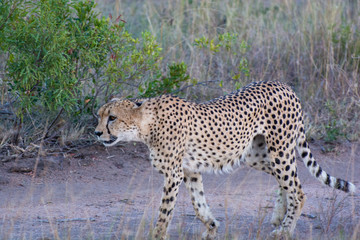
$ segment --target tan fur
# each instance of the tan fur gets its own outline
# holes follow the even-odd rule
[[[274,176],[279,184],[279,195],[275,205],[272,222],[279,227],[272,233],[277,234],[292,234],[305,202],[305,197],[298,178],[295,157],[295,148],[297,149],[303,161],[313,175],[324,184],[348,192],[355,192],[355,186],[351,183],[331,176],[321,169],[313,157],[306,141],[300,102],[292,90],[286,84],[275,82],[256,82],[234,93],[200,104],[186,101],[177,97],[164,95],[156,98],[132,101],[115,99],[101,107],[98,112],[99,116],[99,123],[96,128],[95,133],[105,146],[111,146],[120,141],[141,141],[149,147],[152,165],[164,175],[164,185],[159,215],[154,234],[155,238],[164,239],[169,224],[171,220],[180,184],[184,182],[191,196],[194,209],[198,218],[203,222],[207,229],[203,236],[207,238],[214,238],[219,224],[213,216],[206,202],[202,181],[201,172],[227,172],[241,162]]]

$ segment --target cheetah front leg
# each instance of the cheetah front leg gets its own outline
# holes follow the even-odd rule
[[[171,221],[174,207],[175,207],[176,200],[178,193],[180,184],[182,183],[184,174],[183,173],[183,169],[179,168],[168,171],[163,172],[165,177],[164,180],[164,187],[163,189],[161,205],[159,209],[159,214],[157,222],[153,234],[154,239],[162,239],[160,240],[166,239],[167,228]]]
[[[214,239],[216,235],[219,224],[217,220],[213,216],[204,196],[203,184],[202,179],[202,175],[199,173],[193,172],[187,169],[184,169],[184,180],[186,187],[190,193],[192,202],[196,215],[205,225],[207,229],[203,236],[204,239]]]

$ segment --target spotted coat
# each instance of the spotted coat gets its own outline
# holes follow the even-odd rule
[[[120,141],[141,141],[149,147],[152,165],[164,175],[164,185],[161,204],[158,219],[154,233],[155,238],[166,239],[166,232],[171,219],[180,185],[183,181],[191,196],[192,203],[197,216],[205,225],[207,229],[203,235],[207,238],[214,238],[219,224],[212,214],[205,198],[201,172],[228,172],[235,166],[243,163],[274,176],[279,184],[278,196],[271,221],[277,228],[272,234],[292,234],[305,202],[305,197],[298,177],[295,156],[295,148],[299,152],[300,156],[312,175],[325,184],[337,189],[347,192],[355,192],[355,187],[352,183],[331,176],[324,171],[314,159],[306,139],[300,102],[291,88],[281,82],[255,82],[231,94],[200,104],[184,100],[174,96],[164,95],[159,97],[134,101],[115,99],[101,107],[99,111],[99,123],[94,133],[107,146],[111,146]]]

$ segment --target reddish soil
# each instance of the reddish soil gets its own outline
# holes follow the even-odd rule
[[[156,219],[162,189],[163,177],[150,166],[147,147],[141,144],[128,143],[107,149],[100,145],[93,145],[81,148],[75,153],[41,157],[34,177],[34,158],[25,158],[0,163],[0,239],[143,239],[148,237]],[[204,174],[205,194],[214,214],[220,222],[219,234],[221,238],[227,237],[231,239],[265,239],[273,229],[270,223],[271,214],[277,186],[275,179],[267,174],[245,167],[235,168],[232,174]],[[302,162],[298,161],[299,174],[307,199],[303,212],[298,222],[294,237],[300,239],[336,239],[360,239],[360,199],[358,194],[351,196],[323,185],[310,175]],[[319,141],[311,144],[313,154],[322,167],[330,174],[352,181],[355,185],[360,186],[360,143],[345,143],[333,147],[333,152],[322,153],[327,147]],[[169,232],[171,239],[199,239],[205,228],[195,217],[187,191],[182,184]]]

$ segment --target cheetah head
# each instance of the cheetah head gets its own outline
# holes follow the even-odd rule
[[[121,141],[139,141],[139,129],[137,123],[138,112],[141,103],[137,103],[127,100],[114,99],[102,106],[98,111],[98,124],[95,130],[95,134],[102,143],[106,146],[112,146]]]

